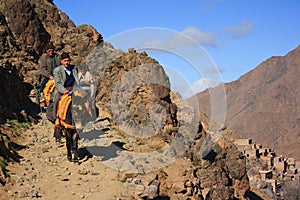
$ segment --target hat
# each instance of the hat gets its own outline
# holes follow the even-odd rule
[[[46,47],[46,50],[51,49],[55,49],[54,45],[52,43],[48,43]]]
[[[65,52],[64,51],[61,55],[61,60],[65,59],[66,58],[70,58],[69,54]]]
[[[84,63],[80,66],[80,70],[82,70],[87,71],[87,67],[85,63]]]

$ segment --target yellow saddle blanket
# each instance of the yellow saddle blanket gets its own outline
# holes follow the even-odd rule
[[[59,102],[57,109],[57,119],[55,123],[55,125],[59,125],[59,124],[63,126],[68,129],[75,129],[75,126],[70,124],[68,124],[65,122],[66,120],[69,108],[71,105],[72,100],[72,96],[67,94],[66,94],[62,96]]]
[[[51,98],[51,93],[53,93],[55,89],[55,85],[54,80],[49,80],[46,84],[45,88],[43,90],[44,98],[46,105],[49,105]]]

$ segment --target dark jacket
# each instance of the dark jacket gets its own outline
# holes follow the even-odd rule
[[[40,64],[41,76],[49,78],[51,76],[53,76],[53,72],[54,68],[60,66],[60,56],[56,54],[55,54],[53,58],[46,54],[44,54],[40,59]],[[54,63],[52,63],[52,59],[54,59]]]

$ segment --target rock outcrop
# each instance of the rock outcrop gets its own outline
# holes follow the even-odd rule
[[[104,45],[94,48],[86,58],[84,62],[88,65],[98,84],[96,99],[97,104],[103,109],[105,109],[105,113],[109,113],[108,117],[120,126],[124,122],[143,126],[147,126],[150,118],[155,119],[156,123],[153,128],[157,127],[164,128],[173,128],[177,126],[176,115],[177,109],[175,104],[171,102],[170,95],[170,84],[169,79],[164,71],[162,66],[155,60],[151,58],[144,52],[139,53],[132,49],[127,52],[118,51],[105,42]],[[166,112],[166,119],[163,119],[162,112]]]

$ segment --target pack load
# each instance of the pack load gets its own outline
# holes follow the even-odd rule
[[[56,117],[54,116],[53,109],[53,96],[55,88],[55,81],[50,79],[46,84],[41,94],[40,101],[40,107],[46,107],[46,117],[50,122],[55,123],[55,121]]]
[[[55,84],[54,80],[52,80],[50,79],[46,84],[45,88],[43,90],[43,99],[40,100],[43,101],[46,103],[46,107],[47,106],[49,105],[51,100],[53,99],[52,96],[55,89]]]

